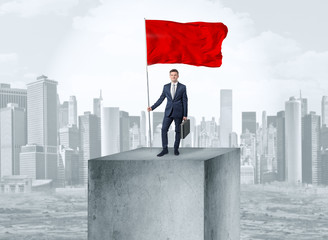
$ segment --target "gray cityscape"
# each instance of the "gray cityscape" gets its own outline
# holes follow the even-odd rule
[[[257,240],[297,239],[302,240],[328,240],[328,67],[327,33],[326,28],[328,2],[321,0],[310,1],[212,0],[119,1],[107,0],[0,0],[0,176],[0,239],[8,240],[45,239],[75,240],[88,239],[142,240],[155,239],[175,240],[224,239],[208,228],[212,227],[222,234],[229,232],[230,239]],[[145,19],[170,20],[180,22],[223,22],[228,28],[228,34],[222,44],[222,66],[218,68],[199,67],[183,64],[158,64],[147,66],[147,78],[145,68]],[[180,156],[175,156],[172,152],[160,158],[156,157],[162,147],[161,129],[166,101],[153,111],[148,112],[146,81],[149,73],[150,106],[158,99],[164,84],[169,83],[169,71],[174,68],[180,71],[179,82],[185,84],[188,92],[188,118],[190,122],[190,134],[180,141]],[[168,148],[174,147],[175,128],[173,123],[168,130]],[[210,216],[215,220],[225,218],[225,224],[209,221]],[[215,151],[227,151],[222,156],[213,158]],[[129,231],[146,235],[126,237]],[[223,165],[224,156],[229,156],[228,163],[233,165]],[[208,159],[219,160],[210,166]],[[127,164],[116,161],[121,157]],[[101,179],[108,184],[99,184]],[[102,237],[109,232],[111,237]],[[219,169],[216,175],[209,175]]]
[[[111,107],[103,106],[103,99],[101,89],[98,97],[93,98],[93,111],[85,111],[83,115],[77,115],[78,99],[74,96],[70,96],[68,100],[60,101],[57,89],[58,81],[50,79],[46,75],[41,75],[33,82],[27,84],[27,89],[11,88],[10,84],[1,83],[0,94],[1,170],[1,193],[14,192],[28,192],[35,188],[60,187],[73,186],[86,187],[88,183],[88,160],[137,148],[150,146],[148,132],[146,112],[142,109],[139,116],[133,116],[118,107]],[[285,181],[292,184],[299,184],[328,185],[328,96],[322,96],[321,109],[321,114],[308,110],[307,99],[301,95],[297,98],[293,96],[285,101],[285,108],[273,115],[267,115],[264,109],[259,122],[255,112],[242,112],[242,133],[232,132],[233,93],[232,89],[220,89],[220,117],[207,120],[203,117],[197,122],[196,116],[189,116],[191,123],[190,134],[180,142],[180,147],[201,147],[205,148],[236,147],[241,147],[241,184],[260,184],[276,181]],[[161,147],[161,130],[164,112],[154,111],[152,115],[152,134],[151,138],[153,147]],[[169,145],[173,145],[175,133],[175,127],[171,125],[168,133]]]
[[[93,111],[85,111],[83,115],[77,115],[78,100],[74,95],[65,100],[60,100],[57,90],[58,82],[42,74],[33,82],[28,83],[25,89],[12,88],[8,83],[0,83],[0,142],[1,146],[0,171],[1,175],[0,192],[3,196],[22,196],[22,200],[34,193],[38,197],[45,196],[54,191],[58,193],[75,193],[81,197],[79,204],[84,204],[88,183],[88,160],[143,147],[149,147],[147,116],[145,110],[140,110],[140,115],[133,116],[117,107],[104,106],[101,89],[98,97],[90,98],[93,103]],[[260,119],[256,116],[256,112],[242,112],[241,133],[232,132],[233,94],[232,89],[221,89],[219,93],[220,97],[220,117],[208,120],[203,117],[197,121],[196,116],[188,116],[191,122],[190,134],[180,142],[180,148],[188,147],[203,148],[232,148],[237,147],[241,148],[240,163],[240,186],[261,185],[280,182],[295,189],[311,186],[326,186],[328,182],[328,96],[322,96],[321,114],[308,110],[307,98],[292,96],[284,102],[285,108],[273,115],[267,115],[265,109]],[[164,112],[155,111],[151,113],[152,147],[161,147],[161,129]],[[168,132],[169,146],[173,146],[175,130],[172,124]],[[277,191],[282,193],[287,190],[281,189]],[[54,237],[60,239],[59,235],[55,233]]]

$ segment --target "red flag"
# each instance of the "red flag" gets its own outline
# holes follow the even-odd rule
[[[223,23],[217,22],[192,22],[182,23],[170,21],[158,20],[145,20],[146,30],[147,54],[147,65],[150,65],[160,63],[183,63],[197,66],[220,67],[222,63],[221,45],[227,34],[228,28]]]

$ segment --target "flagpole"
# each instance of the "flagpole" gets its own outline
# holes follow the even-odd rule
[[[149,85],[148,72],[148,68],[147,51],[147,43],[146,26],[146,20],[144,17],[145,27],[145,43],[146,49],[145,47],[146,51],[146,68],[147,84],[147,91],[148,101],[148,105],[150,108],[149,92]],[[152,150],[151,134],[151,128],[150,115],[150,111],[148,111],[149,128],[149,145]]]

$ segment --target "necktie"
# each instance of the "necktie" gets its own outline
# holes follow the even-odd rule
[[[174,98],[175,92],[175,84],[172,84],[172,100]]]

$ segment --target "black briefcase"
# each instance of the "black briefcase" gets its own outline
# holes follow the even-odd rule
[[[181,139],[184,139],[190,132],[190,119],[186,119],[188,120],[184,120],[180,125],[181,134],[179,135],[181,135]]]

